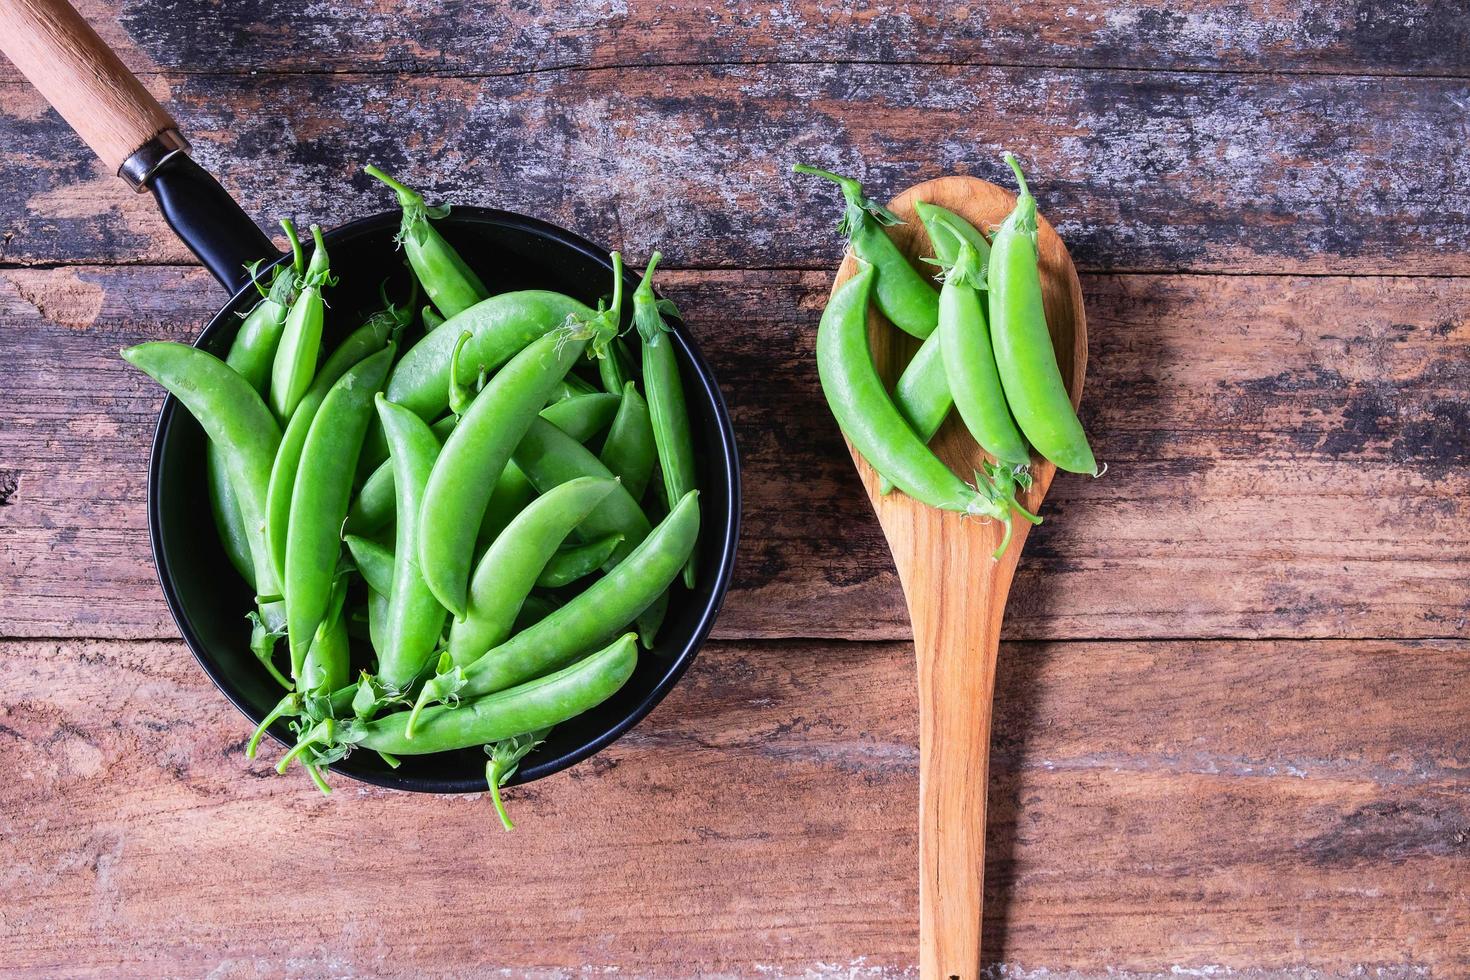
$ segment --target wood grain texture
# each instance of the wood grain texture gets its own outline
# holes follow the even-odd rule
[[[504,837],[483,797],[423,798],[342,784],[330,799],[241,756],[248,725],[213,692],[180,642],[24,641],[0,644],[0,743],[9,775],[0,789],[0,958],[12,975],[55,975],[63,965],[79,975],[344,975],[451,971],[556,977],[613,969],[630,976],[900,977],[914,969],[916,709],[908,644],[711,644],[685,681],[640,727],[590,763],[511,795],[520,829]],[[992,977],[1170,977],[1461,976],[1470,966],[1470,740],[1463,723],[1463,694],[1470,686],[1470,646],[1459,642],[1080,643],[1004,645],[1000,658],[988,852],[986,940]]]
[[[108,40],[122,47],[136,70],[266,72],[376,71],[410,73],[492,74],[629,64],[784,62],[984,63],[1195,70],[1465,75],[1470,68],[1470,14],[1460,4],[1431,0],[1346,4],[1307,0],[1251,0],[1226,4],[1203,0],[1078,0],[1068,3],[1019,5],[1001,0],[976,0],[957,7],[898,0],[880,5],[808,0],[665,3],[650,0],[522,5],[470,0],[421,5],[371,0],[305,5],[282,0],[238,0],[225,6],[205,0],[172,0],[166,6],[135,0],[80,0],[78,7],[97,24],[118,23]]]
[[[1470,384],[1470,283],[1457,280],[1092,275],[1082,282],[1093,336],[1084,418],[1110,471],[1104,479],[1059,478],[1021,564],[1007,615],[1009,636],[1036,638],[1215,636],[1460,636],[1470,616],[1466,391]],[[191,339],[219,298],[209,276],[194,268],[67,268],[0,271],[0,379],[9,400],[0,440],[0,636],[176,636],[156,584],[145,533],[146,458],[160,394],[116,357],[118,348],[142,339]],[[853,639],[905,639],[911,634],[898,585],[868,505],[852,489],[850,463],[821,398],[810,350],[829,278],[820,272],[670,272],[664,280],[717,369],[734,414],[745,468],[745,528],[735,588],[717,627],[725,637],[836,636]]]
[[[707,268],[831,268],[842,249],[832,230],[840,210],[830,189],[789,173],[799,159],[861,176],[878,199],[919,180],[961,172],[1009,185],[999,153],[1015,150],[1081,270],[1467,274],[1470,264],[1470,154],[1464,153],[1465,83],[1457,79],[1369,78],[862,64],[637,67],[482,78],[329,75],[238,77],[187,75],[175,80],[171,106],[201,158],[264,224],[286,214],[332,224],[389,208],[392,201],[358,170],[373,160],[444,199],[532,213],[643,256],[660,246],[672,265]],[[0,85],[0,123],[10,138],[0,166],[0,195],[16,203],[5,219],[0,262],[191,261],[143,201],[130,201],[27,86]]]

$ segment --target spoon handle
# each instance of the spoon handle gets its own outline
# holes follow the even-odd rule
[[[926,543],[915,542],[915,552],[927,555],[927,561],[899,562],[915,636],[920,712],[920,976],[926,980],[978,980],[980,963],[989,742],[996,661],[1002,615],[1022,542],[1016,540],[998,562],[989,556],[999,537],[994,526],[933,511],[916,513],[917,537],[935,536]]]

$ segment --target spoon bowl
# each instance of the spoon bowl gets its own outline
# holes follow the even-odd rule
[[[1002,525],[926,506],[898,491],[880,493],[880,475],[849,445],[856,468],[888,542],[906,598],[915,636],[920,712],[920,967],[925,980],[977,980],[980,963],[988,754],[996,657],[1006,597],[1031,525],[1017,517],[1013,538],[999,560],[991,557],[1002,541]],[[1045,314],[1061,371],[1074,407],[1079,404],[1086,365],[1086,326],[1079,280],[1068,252],[1049,222],[1039,217],[1038,248]],[[934,251],[913,206],[920,200],[949,208],[988,234],[1013,209],[1017,195],[987,181],[951,175],[916,185],[895,197],[888,207],[906,222],[888,229],[891,238],[916,267]],[[869,318],[870,343],[876,367],[890,388],[920,342],[893,327],[874,309]],[[954,411],[930,443],[937,455],[967,479],[989,458],[971,437]],[[1057,468],[1033,453],[1032,486],[1017,498],[1028,510],[1038,514]],[[833,291],[858,271],[850,252],[837,271]]]

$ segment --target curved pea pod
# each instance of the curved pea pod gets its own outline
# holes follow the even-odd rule
[[[998,373],[984,314],[979,284],[983,274],[978,254],[967,241],[960,245],[958,261],[949,269],[941,294],[939,333],[946,378],[957,408],[967,428],[978,443],[998,461],[1013,466],[1025,466],[1030,460],[1029,450],[1009,411]]]
[[[446,612],[427,585],[419,566],[421,515],[429,475],[441,450],[438,439],[423,420],[410,411],[377,396],[377,408],[390,447],[397,501],[397,521],[394,565],[384,643],[379,660],[378,678],[393,691],[408,687],[425,667],[441,635]]]
[[[540,289],[497,294],[451,317],[407,350],[394,368],[384,392],[388,399],[428,419],[436,418],[449,407],[450,367],[457,341],[465,331],[472,335],[460,352],[458,382],[466,385],[474,383],[481,371],[494,371],[535,340],[572,320],[590,320],[596,313],[583,303],[562,294]]]
[[[309,690],[335,691],[348,684],[350,673],[350,656],[345,603],[347,588],[347,577],[339,575],[333,587],[327,615],[318,627],[307,653],[302,672],[303,686]]]
[[[936,332],[927,338],[905,367],[895,386],[893,398],[901,413],[924,442],[930,442],[955,404],[945,374],[940,338]],[[960,242],[968,242],[979,258],[982,268],[988,265],[990,246],[982,233],[962,217],[951,210],[919,200],[914,206],[930,238],[936,263],[947,269],[958,261]],[[880,491],[885,494],[892,490],[892,484],[884,478],[880,483]]]
[[[1045,318],[1037,245],[1037,207],[1014,155],[1004,155],[1017,177],[1021,191],[1014,208],[994,236],[988,270],[990,327],[995,359],[1007,402],[1018,426],[1035,449],[1060,468],[1072,472],[1097,474],[1097,463],[1065,387]]]
[[[477,554],[482,553],[509,524],[520,513],[537,497],[536,490],[519,466],[513,461],[508,462],[493,490],[477,535],[475,548]]]
[[[356,567],[369,589],[387,596],[392,592],[394,571],[394,555],[392,551],[371,539],[351,534],[344,536],[344,541]]]
[[[627,633],[603,649],[555,673],[491,695],[465,701],[456,707],[431,707],[423,711],[414,724],[413,738],[406,737],[407,713],[399,712],[348,726],[345,739],[362,747],[397,755],[425,754],[474,747],[549,727],[583,714],[617,693],[632,674],[638,661],[635,637]]]
[[[536,490],[543,493],[572,479],[589,476],[607,479],[615,476],[591,451],[553,425],[537,418],[526,431],[515,451],[514,461]],[[578,527],[579,536],[590,539],[612,534],[623,534],[623,540],[613,552],[608,568],[621,561],[649,534],[650,524],[642,509],[625,488],[619,484]]]
[[[634,319],[643,342],[643,378],[658,461],[663,477],[667,500],[678,501],[697,487],[692,433],[682,381],[668,325],[663,318],[664,309],[678,315],[671,303],[657,301],[652,289],[652,276],[661,255],[655,251],[634,294]],[[685,585],[692,589],[696,583],[693,552],[683,574]]]
[[[621,480],[624,486],[635,500],[641,499],[657,462],[657,451],[648,404],[638,392],[635,382],[629,381],[624,386],[621,399],[599,457],[602,463]]]
[[[886,208],[866,197],[859,181],[799,163],[793,169],[799,173],[821,176],[838,184],[846,201],[843,217],[839,223],[839,232],[848,238],[854,255],[876,268],[874,298],[879,310],[898,328],[921,340],[934,332],[938,319],[938,293],[927,278],[916,270],[887,234],[884,227],[903,223],[901,219]]]
[[[254,564],[258,595],[279,595],[281,587],[264,538],[267,491],[272,463],[281,438],[280,428],[259,395],[239,373],[206,351],[173,342],[151,342],[124,349],[120,356],[171,391],[201,424],[210,441],[221,449],[225,472],[238,502]]]
[[[584,477],[558,485],[530,503],[499,535],[478,563],[469,590],[467,616],[451,625],[448,650],[454,663],[465,667],[509,635],[522,605],[548,563],[568,536],[617,486],[614,480]]]
[[[696,543],[700,522],[698,491],[691,491],[626,559],[547,618],[513,636],[475,661],[465,670],[466,684],[459,694],[468,699],[508,688],[558,667],[613,638],[664,593],[680,573]]]
[[[347,337],[325,361],[310,387],[300,400],[284,432],[273,466],[269,484],[266,535],[278,573],[284,577],[286,543],[292,495],[303,449],[314,418],[328,392],[348,370],[375,352],[382,350],[394,331],[403,322],[395,310],[374,316]]]
[[[331,283],[329,260],[320,228],[314,223],[311,228],[315,249],[297,295],[286,318],[281,338],[273,360],[270,389],[270,405],[282,425],[288,421],[311,384],[316,370],[323,330],[325,306],[322,294],[323,287]]]
[[[264,396],[274,356],[280,340],[294,288],[295,275],[291,264],[276,267],[270,288],[261,300],[244,319],[224,362],[240,373],[256,392]],[[206,448],[206,476],[211,507],[222,544],[232,564],[251,587],[255,587],[254,558],[250,551],[245,525],[225,471],[222,451],[211,442]],[[291,231],[291,236],[298,252],[300,247]],[[282,222],[289,230],[290,222]]]
[[[429,208],[421,195],[374,166],[367,166],[364,171],[384,183],[395,192],[404,214],[397,240],[404,249],[413,271],[437,309],[446,317],[451,317],[485,298],[488,292],[478,277],[458,253],[433,226],[429,219],[446,215],[448,208]]]
[[[619,408],[620,398],[600,391],[572,396],[549,404],[538,414],[578,441],[585,444],[611,424]]]
[[[657,635],[667,615],[670,603],[670,594],[667,590],[638,616],[635,622],[638,635],[643,648],[649,651],[654,647]]]
[[[329,390],[312,421],[303,449],[291,497],[284,577],[289,642],[294,675],[299,679],[306,652],[328,608],[332,584],[341,550],[340,532],[347,512],[356,462],[372,412],[374,394],[380,389],[395,352],[392,342],[386,348],[351,367]]]
[[[427,479],[420,520],[419,564],[430,590],[457,619],[465,618],[468,583],[475,542],[493,490],[520,438],[537,418],[550,390],[580,357],[592,335],[590,330],[560,331],[538,338],[492,377],[450,434]]]
[[[583,544],[564,547],[554,553],[534,583],[537,587],[549,589],[562,588],[594,573],[609,561],[613,552],[622,543],[622,534],[613,533]]]

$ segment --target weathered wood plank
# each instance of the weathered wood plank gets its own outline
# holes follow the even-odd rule
[[[442,197],[536,214],[642,255],[660,245],[673,263],[689,267],[831,267],[840,249],[832,230],[838,210],[832,187],[790,174],[792,163],[806,158],[865,176],[880,197],[916,181],[957,171],[1009,182],[998,155],[1007,146],[1025,158],[1047,210],[1085,270],[1470,273],[1470,156],[1463,151],[1465,81],[1450,79],[1259,76],[1010,68],[770,65],[765,66],[624,68],[488,78],[315,76],[174,78],[172,104],[206,162],[256,215],[306,215],[328,224],[384,209],[391,201],[356,170],[374,159]],[[0,124],[9,136],[0,169],[0,194],[18,205],[5,221],[2,261],[186,261],[188,256],[141,200],[103,172],[28,87],[0,84]]]
[[[672,696],[628,737],[574,771],[513,792],[517,835],[502,838],[483,797],[423,798],[341,784],[331,799],[240,757],[249,726],[212,690],[179,643],[25,641],[0,644],[0,741],[11,777],[0,782],[0,961],[23,974],[178,974],[491,972],[553,976],[609,967],[629,976],[901,976],[913,969],[916,764],[912,649],[900,644],[712,644]],[[1002,649],[991,795],[986,940],[998,976],[1453,976],[1470,969],[1470,740],[1462,723],[1470,684],[1470,644],[1435,642],[1009,644]]]
[[[1263,0],[1226,4],[1205,0],[1122,3],[1087,0],[1064,4],[1026,4],[981,0],[956,8],[903,0],[880,4],[803,0],[771,2],[658,2],[506,4],[470,0],[421,7],[373,0],[305,6],[280,0],[249,0],[223,5],[202,0],[173,0],[166,15],[142,0],[85,0],[77,4],[137,71],[202,72],[307,72],[369,70],[415,73],[491,74],[631,64],[789,62],[969,63],[1155,69],[1465,75],[1470,69],[1470,14],[1459,4],[1421,0],[1360,6],[1299,0]]]
[[[1043,638],[1210,636],[1460,636],[1470,615],[1464,390],[1470,389],[1470,281],[1423,279],[1250,278],[1203,276],[1087,276],[1092,346],[1085,415],[1109,472],[1103,480],[1059,479],[1048,500],[1047,521],[1030,540],[1007,618],[1009,636]],[[0,272],[0,380],[11,405],[0,434],[0,585],[0,636],[176,636],[155,583],[145,531],[146,459],[160,392],[114,356],[118,347],[147,338],[189,339],[219,298],[207,277],[195,268],[70,268]],[[726,637],[799,636],[898,639],[909,633],[892,566],[820,395],[810,348],[827,281],[822,273],[671,272],[666,281],[717,369],[735,417],[745,466],[745,531],[736,584],[718,629]]]

